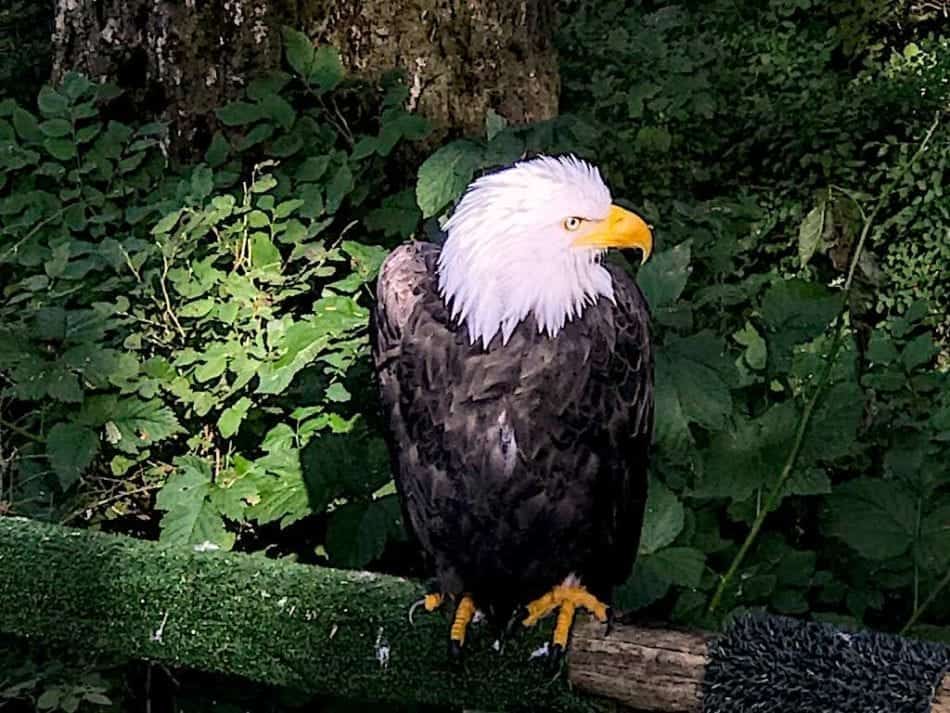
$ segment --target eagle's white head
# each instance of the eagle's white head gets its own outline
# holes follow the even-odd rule
[[[651,229],[640,217],[611,203],[611,195],[596,167],[573,156],[557,157],[539,156],[473,181],[446,225],[447,236],[439,260],[439,288],[455,319],[465,323],[471,343],[481,340],[486,348],[498,332],[505,344],[519,323],[532,313],[540,331],[552,337],[601,296],[614,300],[611,276],[600,261],[608,247],[638,247],[646,260],[652,249]]]

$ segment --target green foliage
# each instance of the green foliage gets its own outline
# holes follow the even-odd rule
[[[421,213],[384,175],[384,158],[402,141],[424,137],[426,122],[402,109],[405,88],[389,83],[378,116],[355,128],[342,121],[336,93],[345,92],[340,59],[328,48],[315,49],[302,35],[287,30],[287,61],[294,73],[274,72],[249,83],[245,97],[219,109],[221,124],[201,163],[173,171],[161,152],[162,125],[133,127],[100,119],[99,107],[115,90],[71,73],[59,87],[43,87],[35,113],[10,100],[0,105],[0,269],[4,286],[0,318],[0,370],[4,375],[4,422],[26,436],[20,475],[7,499],[17,512],[58,518],[103,500],[116,504],[105,517],[120,516],[135,504],[122,496],[126,490],[156,491],[162,540],[229,549],[256,528],[277,522],[283,528],[305,517],[327,517],[326,551],[333,562],[361,567],[380,555],[387,540],[402,537],[382,439],[367,430],[360,405],[352,403],[353,374],[367,353],[368,289],[386,253],[378,234],[399,240],[414,231]],[[57,495],[39,500],[26,482]]]
[[[473,176],[538,151],[571,151],[599,161],[618,199],[632,203],[657,226],[657,253],[636,275],[654,311],[657,415],[653,474],[638,568],[618,592],[618,604],[682,623],[716,626],[736,609],[754,608],[897,629],[924,617],[927,635],[945,635],[950,622],[950,377],[938,368],[947,333],[950,207],[941,187],[950,149],[945,119],[923,153],[914,157],[936,110],[948,104],[948,40],[937,33],[896,33],[887,4],[782,0],[631,3],[567,2],[562,43],[565,116],[533,126],[514,126],[490,112],[483,136],[458,139],[434,149],[412,177],[401,146],[427,136],[426,122],[403,109],[408,93],[402,84],[384,80],[378,107],[345,79],[338,55],[287,29],[286,68],[251,81],[243,97],[219,109],[220,128],[197,164],[173,169],[162,155],[163,127],[103,121],[98,109],[115,91],[73,75],[39,93],[37,106],[0,102],[0,418],[3,479],[2,505],[18,513],[128,528],[128,520],[146,521],[164,541],[314,558],[347,567],[410,565],[385,559],[403,532],[370,382],[366,328],[371,284],[388,247],[418,233],[420,220],[445,215]],[[856,243],[866,232],[867,242],[847,294],[843,288]],[[373,105],[369,119],[350,108]]]
[[[950,206],[940,187],[950,153],[950,131],[944,118],[921,155],[914,157],[937,111],[949,105],[947,37],[911,26],[905,31],[894,3],[732,2],[596,3],[568,2],[562,48],[565,104],[600,133],[595,153],[618,195],[640,207],[657,227],[659,250],[637,278],[655,311],[657,416],[654,482],[637,572],[621,591],[621,603],[637,608],[652,606],[659,617],[712,627],[735,608],[755,607],[897,628],[924,616],[948,625],[946,510],[950,479],[946,410],[950,381],[935,360],[947,327]],[[841,290],[858,239],[867,226],[869,236],[848,297]],[[844,341],[836,347],[833,322],[844,309]],[[714,612],[708,608],[716,588],[723,589]]]

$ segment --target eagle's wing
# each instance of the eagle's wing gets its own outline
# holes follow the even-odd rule
[[[404,421],[399,414],[400,384],[397,374],[398,364],[402,349],[402,339],[407,323],[427,290],[431,289],[431,269],[440,249],[430,243],[414,242],[397,247],[383,262],[377,281],[376,303],[371,313],[370,336],[375,368],[378,377],[380,394],[391,443],[410,443]],[[402,480],[397,471],[394,475],[403,509],[404,524],[410,535],[419,535],[411,513],[407,508],[408,501]]]
[[[649,328],[650,318],[648,305],[639,288],[621,267],[610,265],[615,301],[613,312],[616,339],[609,373],[604,375],[616,401],[615,407],[602,410],[608,452],[617,459],[609,458],[612,473],[603,473],[601,480],[606,491],[597,498],[599,514],[598,528],[603,549],[599,551],[592,568],[599,585],[605,588],[622,583],[630,573],[637,553],[646,504],[649,456],[654,424],[654,355]]]

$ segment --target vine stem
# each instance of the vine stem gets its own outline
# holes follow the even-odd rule
[[[917,622],[922,615],[950,583],[950,569],[948,571],[924,601],[922,604],[916,607],[908,621],[899,633],[904,636]]]
[[[770,491],[763,508],[759,510],[744,541],[725,574],[721,579],[708,607],[710,615],[717,610],[728,587],[735,576],[752,546],[755,542],[768,515],[780,500],[785,485],[796,465],[813,412],[828,382],[847,330],[848,298],[850,294],[857,266],[872,228],[878,216],[888,199],[907,173],[922,156],[940,123],[942,112],[937,112],[933,121],[915,153],[881,194],[865,221],[852,257],[843,290],[842,306],[832,325],[834,334],[831,346],[813,392],[799,419],[793,444],[777,480]],[[919,610],[923,609],[941,588],[937,589]],[[943,585],[950,581],[950,573],[947,579]]]

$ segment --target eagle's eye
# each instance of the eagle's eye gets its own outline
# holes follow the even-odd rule
[[[575,217],[570,217],[564,220],[563,227],[568,231],[574,231],[578,230],[581,226],[583,219],[579,217],[573,216]]]

